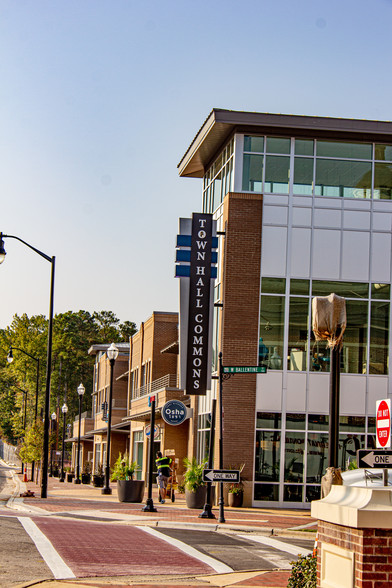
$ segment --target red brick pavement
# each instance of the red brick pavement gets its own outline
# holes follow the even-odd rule
[[[91,524],[81,521],[34,517],[33,520],[50,541],[56,550],[77,577],[100,577],[104,576],[186,574],[198,575],[215,573],[210,566],[179,550],[165,541],[134,527],[98,523],[93,526],[93,535]]]

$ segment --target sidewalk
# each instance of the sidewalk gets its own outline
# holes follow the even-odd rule
[[[310,517],[310,511],[292,510],[246,508],[233,509],[225,506],[225,523],[218,523],[219,512],[217,507],[212,508],[216,519],[198,519],[199,511],[187,509],[183,495],[177,495],[174,503],[168,501],[162,506],[158,501],[157,489],[153,490],[153,500],[157,513],[142,512],[143,504],[118,503],[116,484],[111,484],[113,494],[109,496],[101,494],[101,489],[86,485],[77,485],[70,483],[60,483],[58,478],[48,478],[48,498],[40,499],[40,487],[32,482],[22,483],[23,476],[19,474],[20,492],[27,490],[35,493],[35,497],[20,498],[14,495],[7,503],[10,508],[18,511],[19,516],[27,515],[32,516],[36,515],[65,517],[87,522],[90,521],[169,528],[207,530],[229,533],[239,531],[259,534],[312,538],[318,522]],[[241,588],[257,586],[268,588],[286,588],[290,572],[286,570],[262,571],[255,571],[202,575],[183,576],[179,575],[161,576],[146,575],[140,576],[125,576],[50,581],[42,582],[38,585],[56,588],[88,587],[103,588],[112,588],[127,586],[139,587],[148,585],[152,588],[173,588],[177,586],[203,586],[217,587],[234,586]],[[31,586],[35,583],[24,583],[24,587]]]

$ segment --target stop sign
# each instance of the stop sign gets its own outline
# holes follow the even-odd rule
[[[377,448],[382,448],[391,447],[391,415],[390,398],[385,400],[377,401],[376,406],[376,438]]]

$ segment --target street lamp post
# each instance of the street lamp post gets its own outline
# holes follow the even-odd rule
[[[106,459],[105,485],[101,492],[102,494],[109,495],[113,493],[110,487],[110,453],[111,431],[112,406],[113,388],[113,380],[114,368],[115,360],[117,359],[119,351],[115,344],[113,342],[108,349],[106,353],[110,363],[110,385],[109,392],[108,413],[107,436]]]
[[[80,449],[81,427],[81,419],[82,399],[85,392],[85,389],[82,383],[78,386],[77,390],[79,397],[79,420],[78,433],[77,456],[77,463],[76,476],[74,480],[74,484],[81,484],[80,473]]]
[[[57,416],[55,412],[54,411],[51,415],[51,433],[53,434],[55,431],[56,416]],[[50,470],[49,477],[52,477],[53,475],[53,448],[51,443],[50,456]]]
[[[39,384],[40,362],[39,358],[34,356],[22,349],[16,347],[10,346],[9,351],[7,358],[8,363],[12,363],[14,359],[13,354],[13,350],[19,351],[23,353],[32,359],[37,362],[36,385],[35,408],[35,413],[34,420],[35,424],[37,422],[38,408]],[[35,461],[33,461],[31,471],[31,478],[34,482],[35,468]]]
[[[62,442],[62,446],[61,467],[61,474],[59,482],[65,482],[64,466],[65,444],[66,419],[67,411],[68,413],[68,408],[66,403],[64,403],[61,409],[63,414],[63,423]]]
[[[0,264],[4,261],[6,253],[3,238],[12,238],[17,240],[22,243],[42,257],[51,263],[50,299],[49,306],[48,338],[47,345],[46,379],[45,400],[44,425],[43,452],[42,469],[41,498],[47,498],[48,472],[49,435],[50,388],[51,380],[52,348],[53,318],[54,285],[55,263],[55,256],[50,257],[17,236],[11,235],[5,235],[0,231]]]
[[[22,415],[23,413],[22,420],[22,428],[25,434],[26,425],[27,419],[27,391],[15,385],[14,384],[14,388],[20,390],[23,394]],[[21,462],[21,474],[24,474],[24,464],[25,463]]]

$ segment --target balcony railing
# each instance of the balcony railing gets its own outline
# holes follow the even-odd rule
[[[137,399],[157,391],[167,388],[178,388],[178,378],[176,374],[168,374],[156,380],[133,391],[132,400]]]

